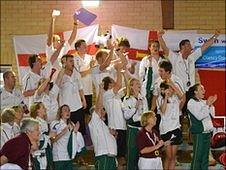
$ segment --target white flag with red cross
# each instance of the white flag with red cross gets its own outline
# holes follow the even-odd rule
[[[128,39],[130,43],[129,56],[130,59],[137,60],[141,60],[144,56],[148,55],[148,48],[150,41],[158,40],[157,35],[157,31],[151,30],[134,29],[134,28],[127,27],[116,25],[112,25],[111,29],[112,35],[113,40],[114,40],[118,37],[124,37]],[[166,43],[169,48],[170,49],[174,51],[179,50],[179,46],[178,45],[181,40],[185,39],[189,39],[192,45],[195,43],[195,40],[197,36],[197,31],[195,30],[191,30],[175,31],[168,30],[170,31],[166,31],[163,37]]]
[[[40,35],[23,35],[15,36],[13,37],[14,47],[15,50],[18,69],[19,78],[20,84],[22,79],[30,69],[29,67],[28,60],[29,56],[33,54],[37,54],[41,57],[43,62],[46,62],[46,53],[45,55],[47,39],[47,34],[42,34]],[[83,39],[87,42],[88,48],[88,53],[92,55],[95,54],[95,46],[94,42],[95,38],[98,34],[99,25],[97,24],[98,25],[94,25],[78,29],[75,41],[79,39]],[[56,33],[61,37],[62,40],[68,40],[71,34],[71,31],[67,31],[65,32]],[[75,53],[74,46],[74,41],[71,46],[71,50],[68,53],[70,54]]]

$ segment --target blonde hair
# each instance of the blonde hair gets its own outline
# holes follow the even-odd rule
[[[104,54],[108,55],[108,52],[106,50],[102,49],[98,51],[97,50],[96,56],[96,60],[99,60]]]
[[[149,117],[150,118],[154,118],[155,117],[155,113],[153,111],[149,111],[144,113],[143,113],[141,117],[141,125],[142,127],[146,127],[148,124]]]
[[[32,118],[36,118],[38,116],[37,112],[38,113],[37,111],[42,107],[40,106],[44,104],[41,102],[34,102],[33,104],[32,102],[32,106],[31,104],[29,111],[30,109],[30,115]]]
[[[55,34],[53,36],[53,42],[56,41],[60,41],[61,39],[59,35]]]
[[[1,116],[1,121],[2,123],[6,123],[13,122],[15,119],[15,111],[14,110],[10,108],[7,108],[3,110]]]
[[[23,111],[23,106],[21,105],[17,105],[10,107],[16,112]]]
[[[132,89],[133,83],[136,81],[140,81],[138,79],[134,78],[133,78],[129,80],[128,83],[126,91],[127,91],[126,94],[127,97],[132,96],[130,95],[134,95],[132,94],[134,93]]]

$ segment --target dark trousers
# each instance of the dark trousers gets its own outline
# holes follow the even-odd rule
[[[159,127],[161,120],[161,115],[160,114],[156,114],[156,119],[157,117],[156,124],[153,128],[159,133],[160,131],[159,132]],[[156,113],[156,112],[155,111],[155,113]]]
[[[191,165],[191,169],[194,170],[202,169],[203,170],[208,170],[209,156],[210,143],[211,135],[210,133],[203,133],[199,134],[192,134],[193,138],[193,156]]]
[[[139,131],[139,129],[138,128],[134,128],[127,126],[127,156],[126,154],[127,158],[126,170],[138,170],[138,163],[139,153],[136,143],[136,138],[137,134]]]
[[[85,119],[86,133],[87,134],[83,136],[84,138],[85,144],[86,146],[90,146],[92,145],[92,141],[90,136],[90,132],[89,129],[88,124],[91,118],[90,109],[92,106],[92,95],[85,95],[86,103],[87,103],[87,107],[88,108],[84,109]]]
[[[117,134],[118,132],[116,141],[117,143],[117,154],[118,152],[117,156],[120,157],[125,157],[126,153],[126,130],[121,130],[117,129],[116,128]]]
[[[146,94],[146,98],[149,111],[151,108],[153,95],[151,90],[149,93],[150,94]]]
[[[116,165],[116,161],[115,157],[111,157],[106,155],[103,155],[95,157],[95,169],[98,170],[115,170],[117,169]]]
[[[87,107],[88,108],[84,109],[84,113],[90,115],[90,112],[89,111],[92,106],[92,95],[85,95],[86,103],[87,103]]]
[[[75,125],[78,120],[80,124],[79,131],[80,133],[81,131],[82,135],[85,135],[86,134],[85,121],[85,114],[83,108],[80,108],[79,110],[72,112],[71,111],[71,116],[70,118],[73,123],[74,123]]]

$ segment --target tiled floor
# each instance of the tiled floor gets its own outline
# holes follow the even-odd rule
[[[74,168],[74,169],[79,170],[95,170],[95,169],[94,165],[85,166],[81,166],[79,167],[75,165]],[[176,166],[176,170],[190,170],[190,164],[188,163],[182,163],[182,165],[180,166]],[[222,165],[218,164],[215,166],[209,166],[209,170],[225,170],[225,169]],[[124,170],[127,168],[123,167],[118,167],[118,170]]]

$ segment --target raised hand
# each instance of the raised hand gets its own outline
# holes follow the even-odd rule
[[[123,56],[124,57],[123,53],[122,48],[119,48],[115,50],[115,53],[119,56]]]
[[[78,24],[77,16],[75,14],[73,17],[74,23]]]
[[[103,82],[99,84],[99,90],[104,90],[104,83]]]
[[[167,100],[170,96],[170,92],[169,89],[166,89],[165,92],[165,96]]]
[[[213,96],[209,96],[206,102],[207,105],[211,106],[217,99],[217,95],[216,94]]]
[[[218,37],[220,33],[220,30],[216,29],[215,32],[215,36],[217,36]]]
[[[114,67],[117,72],[120,72],[122,70],[123,66],[121,62],[119,62],[115,64]]]
[[[73,132],[78,132],[78,130],[80,126],[80,124],[78,120],[74,126],[73,130],[75,131]]]
[[[159,36],[163,36],[165,33],[165,31],[163,30],[161,30],[157,32],[158,37]]]

